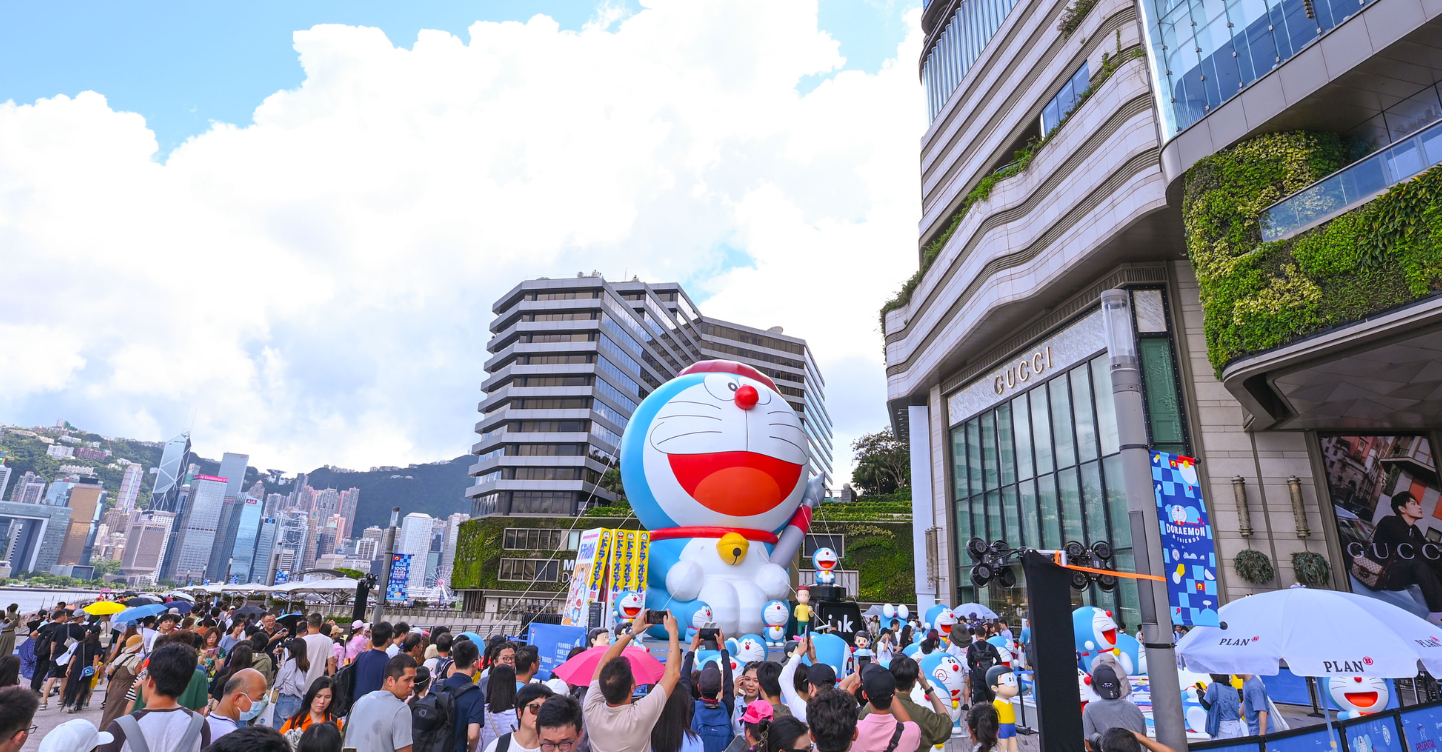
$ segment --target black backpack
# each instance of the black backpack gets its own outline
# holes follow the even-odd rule
[[[51,639],[52,631],[43,627],[36,630],[36,635],[34,647],[34,653],[38,661],[42,659],[48,661],[51,657]]]
[[[411,705],[412,723],[413,752],[452,752],[456,744],[456,707],[454,698],[449,691],[431,691],[426,696],[414,700]]]
[[[337,717],[343,717],[348,715],[351,706],[356,698],[353,697],[356,680],[356,661],[352,661],[335,674],[331,681],[332,697],[330,712]]]

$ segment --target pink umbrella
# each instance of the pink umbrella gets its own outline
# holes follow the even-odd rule
[[[589,685],[604,654],[608,650],[608,646],[598,646],[589,649],[573,657],[554,669],[553,674],[569,684],[581,686]],[[664,665],[642,649],[629,646],[623,649],[622,654],[629,662],[637,684],[643,685],[656,683],[664,673]]]

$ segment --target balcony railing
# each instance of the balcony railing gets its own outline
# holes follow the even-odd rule
[[[1263,241],[1272,241],[1284,238],[1310,228],[1360,205],[1383,193],[1390,187],[1442,162],[1442,121],[1438,121],[1376,153],[1345,167],[1263,210],[1260,219]]]

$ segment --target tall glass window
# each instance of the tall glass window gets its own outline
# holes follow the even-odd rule
[[[1149,0],[1141,0],[1142,12],[1147,30],[1146,44],[1165,141],[1193,124],[1332,29],[1360,11],[1370,0]],[[1316,11],[1310,17],[1306,7],[1310,1]]]

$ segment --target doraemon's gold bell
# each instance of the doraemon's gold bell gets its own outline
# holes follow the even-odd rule
[[[749,541],[739,533],[732,532],[724,535],[717,543],[718,552],[722,561],[731,565],[739,564],[745,557],[749,548]]]

